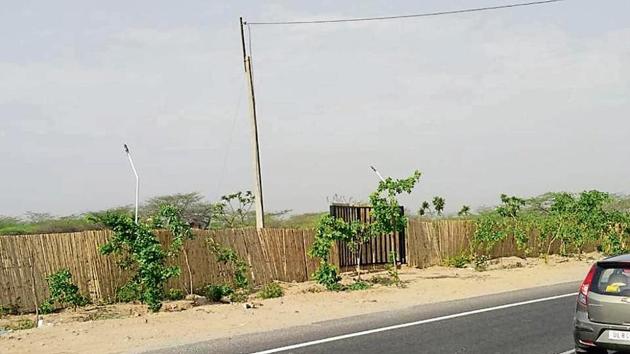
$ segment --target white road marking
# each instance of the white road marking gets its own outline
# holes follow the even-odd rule
[[[573,349],[571,350],[569,350],[558,354],[571,354],[575,353],[575,350]]]
[[[488,312],[505,309],[513,307],[521,306],[564,298],[573,296],[577,296],[577,293],[571,293],[554,296],[530,300],[486,308],[469,311],[417,321],[395,325],[368,330],[311,341],[266,350],[253,353],[251,354],[268,354],[281,352],[330,342],[342,340],[350,338],[368,335],[381,332],[404,328],[419,325],[441,321]],[[573,351],[568,351],[567,354]]]

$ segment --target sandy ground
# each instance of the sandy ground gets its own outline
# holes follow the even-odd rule
[[[143,305],[115,305],[94,307],[78,311],[69,311],[44,316],[45,325],[41,328],[16,331],[0,336],[0,353],[108,353],[133,352],[255,332],[265,331],[356,315],[403,308],[415,305],[452,300],[557,283],[582,280],[593,260],[600,257],[596,254],[590,254],[580,260],[552,256],[546,264],[540,259],[523,259],[512,257],[497,260],[486,272],[478,272],[472,269],[463,269],[436,267],[424,269],[402,268],[400,275],[407,285],[403,288],[376,286],[368,290],[349,292],[326,292],[312,282],[281,284],[285,289],[285,297],[267,300],[253,299],[249,301],[257,306],[252,309],[245,309],[243,304],[213,304],[196,307],[180,312],[163,312],[148,315]],[[0,327],[8,321],[16,321],[19,317],[0,320]],[[368,278],[376,274],[367,274],[363,278]]]

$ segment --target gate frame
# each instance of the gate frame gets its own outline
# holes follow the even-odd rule
[[[406,226],[402,231],[397,233],[397,237],[394,237],[394,247],[392,247],[391,242],[390,234],[383,234],[375,237],[364,245],[361,252],[361,266],[380,265],[389,264],[389,254],[393,248],[396,249],[397,259],[397,264],[406,264],[407,259],[406,254]],[[358,220],[364,223],[368,223],[372,221],[371,210],[372,206],[365,206],[346,204],[334,203],[330,205],[329,212],[331,216],[342,219],[347,222]],[[339,267],[345,267],[356,266],[356,262],[345,242],[337,241]],[[404,215],[404,207],[400,206],[401,215]]]

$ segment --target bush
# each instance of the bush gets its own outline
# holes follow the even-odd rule
[[[371,284],[377,284],[385,286],[388,286],[395,285],[395,281],[391,278],[387,276],[374,276],[368,280]]]
[[[223,296],[229,297],[235,292],[230,286],[226,284],[221,285],[208,285],[202,288],[199,292],[208,299],[214,302],[219,302]]]
[[[51,294],[49,299],[46,300],[41,306],[42,310],[44,310],[52,312],[55,303],[57,303],[63,307],[73,306],[74,308],[84,306],[89,302],[88,298],[80,294],[78,286],[72,282],[72,275],[68,269],[62,269],[47,277],[48,286]]]
[[[371,286],[372,285],[364,281],[357,281],[345,287],[345,290],[352,291],[365,290],[370,288]]]
[[[100,252],[105,255],[113,254],[123,256],[120,266],[133,272],[131,283],[138,289],[138,297],[142,302],[147,304],[149,309],[153,312],[158,312],[162,305],[161,301],[164,297],[164,287],[169,279],[180,274],[180,267],[167,265],[167,258],[171,253],[164,249],[151,229],[151,225],[141,222],[137,224],[129,215],[110,212],[101,215],[93,215],[91,219],[113,231],[112,237],[100,247]],[[173,242],[180,239],[174,238]]]
[[[237,290],[232,294],[229,296],[231,302],[238,302],[236,303],[244,302],[248,300],[249,292],[243,289],[238,289],[240,290]]]
[[[610,255],[627,252],[630,244],[630,214],[626,208],[619,209],[620,197],[594,190],[577,193],[550,193],[526,200],[501,194],[501,204],[493,210],[482,214],[477,218],[475,234],[472,240],[471,252],[487,255],[498,244],[507,239],[513,239],[516,243],[517,249],[528,255],[530,251],[529,235],[534,231],[538,231],[536,248],[545,259],[552,251],[554,245],[559,245],[559,254],[567,255],[573,252],[582,253],[588,245],[598,245],[600,251]]]
[[[337,270],[335,266],[327,262],[321,261],[320,266],[313,275],[313,279],[318,283],[325,286],[329,290],[339,290],[340,288],[339,282],[341,279],[338,275]]]
[[[35,328],[36,325],[34,321],[29,319],[21,319],[17,321],[6,326],[6,329],[13,330],[24,330],[28,329]]]
[[[97,225],[80,216],[55,217],[48,215],[43,215],[35,220],[27,221],[15,218],[0,216],[0,235],[14,235],[33,234],[56,233],[76,232],[81,231],[99,229]]]
[[[265,285],[259,294],[262,299],[266,299],[282,297],[284,294],[284,292],[282,288],[279,284],[275,283],[268,283],[270,284]]]
[[[180,289],[174,289],[172,288],[167,292],[166,297],[168,300],[175,301],[184,299],[184,292]]]
[[[0,318],[6,315],[17,315],[19,312],[19,306],[16,304],[10,304],[6,305],[0,305]]]
[[[468,263],[470,263],[470,257],[469,257],[465,255],[460,255],[458,256],[450,257],[446,259],[445,258],[444,264],[449,267],[460,268],[465,268]]]
[[[488,267],[488,265],[489,257],[488,257],[484,255],[479,255],[474,258],[474,267],[476,271],[481,272],[486,271]]]
[[[54,312],[54,306],[49,300],[45,300],[39,307],[39,311],[43,314],[49,314],[53,312]]]
[[[247,272],[250,266],[247,262],[243,259],[232,249],[221,245],[211,238],[206,239],[209,251],[216,257],[217,261],[229,266],[232,270],[232,276],[235,289],[243,289],[243,291],[249,291],[249,280],[247,277]]]
[[[140,295],[140,291],[138,288],[137,284],[130,282],[117,289],[116,294],[116,302],[131,302],[139,300]]]

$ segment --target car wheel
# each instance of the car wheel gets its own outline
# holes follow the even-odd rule
[[[593,347],[595,348],[581,348],[576,346],[575,349],[575,353],[578,354],[607,354],[608,352],[608,350],[601,348]]]

